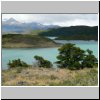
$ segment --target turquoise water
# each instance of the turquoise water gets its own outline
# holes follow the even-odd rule
[[[51,60],[49,61],[53,62],[57,61],[56,56],[58,55],[58,51],[57,49],[59,48],[40,48],[36,49],[30,48],[32,49],[27,48],[21,49],[7,49],[3,48],[2,51],[2,69],[6,69],[8,68],[7,64],[9,61],[10,60],[18,59],[19,58],[24,61],[28,63],[29,64],[33,64],[35,61],[33,57],[36,55],[38,55],[44,57],[46,59]],[[98,57],[98,43],[95,41],[64,41],[62,40],[58,41],[59,40],[55,41],[61,43],[66,43],[70,42],[71,43],[75,43],[76,45],[77,46],[85,50],[88,49],[92,50],[95,56]]]

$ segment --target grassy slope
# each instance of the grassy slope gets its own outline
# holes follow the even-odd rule
[[[47,38],[41,36],[29,34],[22,34],[24,35],[18,34],[5,34],[7,35],[3,35],[2,38],[2,47],[5,48],[29,48],[27,47],[32,48],[36,48],[39,47],[37,48],[46,47],[54,47],[58,45],[53,41]]]
[[[98,82],[98,69],[96,68],[88,68],[87,70],[87,68],[80,70],[76,70],[72,71],[67,69],[53,69],[37,68],[25,68],[27,69],[13,68],[15,69],[11,69],[3,71],[2,72],[2,85],[5,86],[23,86],[21,85],[26,86],[97,86]]]

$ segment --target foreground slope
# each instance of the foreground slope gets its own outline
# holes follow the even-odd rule
[[[98,68],[87,68],[79,70],[75,70],[61,69],[45,68],[34,68],[30,67],[32,68],[16,68],[2,71],[2,85],[5,86],[97,86],[98,84]]]

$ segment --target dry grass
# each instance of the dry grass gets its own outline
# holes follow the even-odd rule
[[[3,71],[2,72],[2,85],[5,86],[97,86],[98,84],[98,69],[96,68],[88,68],[88,69],[86,68],[82,70],[74,70],[74,71],[66,69],[54,69],[50,68],[52,69],[42,68],[23,68],[25,69],[19,68],[13,68],[15,69],[11,69]]]

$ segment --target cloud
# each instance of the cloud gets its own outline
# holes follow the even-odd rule
[[[21,22],[36,22],[47,25],[51,24],[56,25],[64,26],[68,26],[83,25],[94,26],[98,25],[98,15],[96,14],[3,14],[2,16],[2,20],[7,20],[5,19],[13,18]]]

